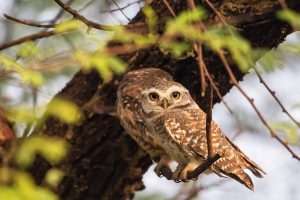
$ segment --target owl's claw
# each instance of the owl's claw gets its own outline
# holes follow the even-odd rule
[[[179,164],[178,165],[174,173],[173,174],[172,178],[176,183],[181,182],[180,176],[182,172],[182,171],[185,167],[187,165]]]
[[[180,174],[180,180],[184,181],[182,182],[187,182],[191,180],[197,180],[198,177],[194,177],[191,179],[188,178],[189,171],[190,172],[191,172],[195,169],[197,168],[198,164],[199,163],[194,163],[192,162],[187,165],[185,167]]]
[[[170,160],[165,158],[161,158],[159,162],[155,168],[154,171],[157,175],[159,177],[165,176],[169,181],[172,177],[172,172],[169,166]]]

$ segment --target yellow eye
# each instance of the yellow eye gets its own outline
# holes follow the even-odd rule
[[[171,98],[175,100],[178,100],[180,97],[180,93],[176,91],[177,92],[173,92],[171,95]]]
[[[150,100],[153,101],[158,101],[159,99],[159,95],[157,93],[153,92],[152,91],[149,95]]]

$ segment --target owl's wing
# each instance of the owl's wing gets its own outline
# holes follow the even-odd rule
[[[189,110],[173,111],[166,113],[165,117],[164,126],[167,132],[173,140],[183,148],[187,153],[191,154],[196,154],[201,157],[205,159],[207,156],[206,138],[201,136],[205,135],[205,114],[199,113],[197,109],[192,109],[194,110]]]
[[[187,153],[196,155],[203,159],[207,158],[208,150],[207,151],[206,132],[206,115],[201,109],[185,109],[187,110],[173,111],[166,114],[164,123],[166,131]],[[234,144],[224,135],[216,123],[212,122],[211,134],[214,153],[218,153],[221,157],[213,166],[214,172],[218,173],[219,172],[233,178],[253,190],[253,185],[251,179],[244,171],[244,169],[249,169],[256,177],[262,177],[261,173],[265,173],[257,164],[252,161]]]

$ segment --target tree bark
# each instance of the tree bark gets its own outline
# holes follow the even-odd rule
[[[89,200],[98,199],[128,199],[133,198],[134,192],[144,188],[142,177],[152,163],[150,158],[122,129],[117,118],[104,114],[97,114],[86,111],[84,120],[76,126],[68,126],[53,118],[48,119],[42,132],[47,135],[64,137],[70,142],[71,148],[68,157],[61,167],[65,170],[66,176],[57,190],[62,200],[70,200],[85,199]],[[276,47],[292,30],[289,25],[276,19],[276,13],[281,7],[277,0],[233,0],[215,1],[211,0],[216,9],[224,16],[227,22],[236,27],[245,38],[249,40],[253,47],[262,47],[269,48]],[[181,83],[188,88],[200,107],[205,108],[205,99],[200,94],[200,81],[197,60],[195,56],[188,56],[183,59],[175,59],[168,55],[163,54],[156,46],[142,50],[122,56],[124,60],[129,62],[129,70],[148,67],[158,67],[172,74],[175,80]],[[102,80],[96,72],[85,74],[79,71],[58,95],[62,96],[76,103],[81,107],[92,104],[101,106],[114,105],[116,97],[116,90],[121,77],[117,77],[108,84],[102,85]],[[204,55],[204,60],[222,95],[226,94],[232,86],[228,76],[219,58],[213,53],[205,48]],[[159,17],[159,31],[163,31],[164,23],[171,16],[166,6],[160,1],[153,1],[152,6]],[[41,183],[45,173],[49,166],[46,162],[39,158],[32,170],[37,182]],[[177,14],[187,9],[186,1],[178,0],[169,0],[170,5]],[[213,11],[206,5],[204,5],[210,13],[207,23],[220,23]],[[296,0],[287,1],[289,8],[300,11],[300,2]],[[145,18],[141,12],[130,23],[145,22]],[[240,81],[244,75],[233,64],[232,67],[235,75]],[[214,103],[219,101],[217,95],[214,95]],[[199,5],[203,2],[199,0],[195,2]]]

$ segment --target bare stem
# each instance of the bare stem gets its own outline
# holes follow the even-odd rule
[[[300,161],[300,157],[290,148],[286,142],[285,142],[280,138],[269,124],[262,114],[258,109],[254,103],[254,99],[250,98],[240,86],[239,86],[237,81],[228,63],[224,54],[221,50],[218,50],[217,52],[225,68],[228,73],[231,80],[234,86],[236,86],[236,87],[247,100],[250,104],[257,114],[261,121],[269,131],[272,137],[273,137],[280,143],[292,154],[293,158],[295,158]]]

